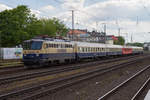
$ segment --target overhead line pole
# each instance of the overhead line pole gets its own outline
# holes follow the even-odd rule
[[[70,10],[72,11],[72,40],[74,40],[74,10]]]
[[[120,33],[121,29],[119,27],[118,29],[118,36],[120,36]]]
[[[106,45],[106,23],[104,23],[104,42]]]

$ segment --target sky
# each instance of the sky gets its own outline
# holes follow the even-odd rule
[[[150,42],[150,0],[0,0],[0,11],[6,10],[7,9],[11,9],[16,7],[19,5],[26,5],[30,8],[32,13],[36,15],[39,19],[42,18],[51,18],[55,17],[58,18],[65,23],[67,27],[71,28],[71,16],[72,18],[71,10],[74,10],[74,15],[75,29],[88,29],[89,31],[96,30],[100,32],[103,31],[105,23],[107,27],[107,31],[106,29],[108,35],[113,35],[118,36],[119,34],[118,29],[120,29],[120,35],[124,37],[126,40],[126,42]]]

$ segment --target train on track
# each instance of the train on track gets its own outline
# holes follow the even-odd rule
[[[23,61],[25,66],[27,67],[31,67],[32,65],[39,66],[48,65],[54,63],[68,62],[77,61],[82,59],[93,58],[100,58],[110,56],[119,56],[126,55],[139,54],[143,53],[143,49],[142,47],[128,46],[115,45],[98,43],[79,42],[75,41],[70,41],[58,39],[45,38],[43,39],[33,39],[24,41],[23,46]]]

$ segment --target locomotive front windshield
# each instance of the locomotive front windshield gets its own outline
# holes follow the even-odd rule
[[[23,49],[26,50],[40,50],[42,47],[42,43],[44,42],[40,41],[27,41],[23,43]]]

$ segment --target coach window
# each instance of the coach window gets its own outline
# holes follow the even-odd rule
[[[92,52],[94,52],[94,48],[92,48]]]
[[[65,48],[68,48],[68,44],[65,44]]]
[[[78,47],[78,51],[80,52],[80,47]]]
[[[54,44],[54,47],[57,48],[57,45],[59,44]]]
[[[63,45],[65,44],[60,44],[62,45],[62,48],[66,47]]]
[[[55,44],[53,44],[53,48],[55,48]]]
[[[51,47],[56,48],[56,45],[55,44],[51,44],[54,46]]]
[[[51,44],[48,44],[49,47],[51,47]]]
[[[84,48],[82,46],[82,52],[84,52]]]
[[[68,48],[68,44],[66,44],[65,47]]]
[[[53,45],[52,43],[53,47],[54,49],[55,47],[54,43]]]
[[[65,44],[62,44],[62,48],[65,48]]]
[[[62,48],[62,44],[58,44],[60,45],[60,48]]]
[[[49,47],[47,43],[46,46],[47,49]]]

